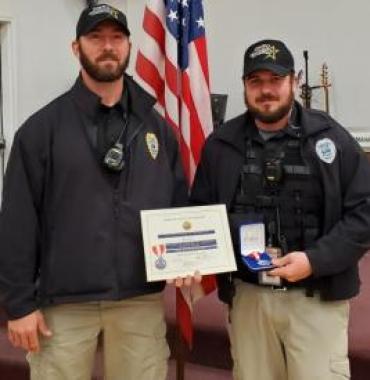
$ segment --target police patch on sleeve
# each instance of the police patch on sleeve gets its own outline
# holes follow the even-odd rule
[[[159,145],[158,140],[155,134],[153,133],[151,133],[147,132],[145,138],[148,150],[151,156],[154,160],[157,158],[159,151]]]
[[[337,152],[336,147],[334,143],[331,139],[327,138],[323,138],[325,139],[318,140],[316,143],[316,152],[319,158],[326,163],[330,164],[334,161]]]

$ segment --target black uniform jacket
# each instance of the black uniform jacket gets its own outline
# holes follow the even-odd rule
[[[323,299],[332,300],[347,299],[357,294],[359,290],[358,261],[370,246],[370,165],[361,148],[348,132],[328,115],[319,111],[304,109],[296,103],[297,120],[301,127],[303,136],[302,155],[307,164],[319,175],[324,193],[324,207],[323,234],[317,241],[314,247],[306,251],[313,270],[312,282],[314,287],[318,289]],[[208,139],[203,150],[201,161],[196,174],[191,197],[192,202],[197,204],[224,203],[230,211],[239,180],[245,152],[245,139],[251,134],[251,128],[255,128],[254,123],[248,122],[249,114],[245,113],[231,120],[214,132]],[[317,142],[326,138],[335,144],[336,152],[334,161],[330,164],[319,158],[316,148]]]
[[[2,299],[10,318],[16,318],[26,315],[41,306],[50,304],[102,300],[115,300],[163,290],[164,283],[146,283],[140,219],[140,210],[184,205],[187,201],[187,187],[183,172],[176,139],[171,129],[154,109],[154,99],[138,86],[130,77],[125,76],[125,84],[128,88],[131,101],[131,115],[127,133],[126,166],[119,176],[119,181],[112,181],[112,177],[97,159],[96,152],[87,134],[85,123],[94,122],[86,116],[93,97],[98,105],[100,100],[92,93],[80,90],[81,82],[80,78],[72,89],[30,117],[16,133],[8,165],[3,192],[3,202],[0,218],[0,286]]]

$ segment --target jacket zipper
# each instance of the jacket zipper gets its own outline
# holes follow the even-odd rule
[[[114,184],[113,195],[113,245],[112,243],[113,248],[112,250],[113,255],[112,260],[113,266],[113,270],[115,274],[116,280],[116,292],[118,297],[120,293],[120,284],[118,272],[118,260],[117,258],[119,249],[118,248],[118,244],[119,222],[119,208],[120,210],[119,203],[120,199],[119,194],[119,190],[120,186],[119,185],[120,181],[116,184]]]

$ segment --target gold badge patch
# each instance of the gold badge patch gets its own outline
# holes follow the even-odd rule
[[[151,156],[154,160],[157,158],[159,151],[159,145],[158,140],[155,134],[154,133],[150,133],[148,132],[145,137],[148,150]]]

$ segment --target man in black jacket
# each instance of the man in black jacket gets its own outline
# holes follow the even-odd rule
[[[274,40],[264,40],[251,45],[245,53],[243,78],[248,111],[225,124],[211,135],[205,145],[192,190],[192,201],[198,204],[225,203],[228,210],[238,271],[229,276],[219,277],[219,293],[221,298],[232,305],[230,311],[231,326],[230,331],[235,378],[240,380],[327,379],[349,379],[349,370],[347,349],[348,300],[359,292],[358,261],[370,246],[370,166],[360,147],[347,131],[325,113],[304,109],[293,100],[297,86],[292,55],[283,42]],[[269,256],[275,269],[263,270],[271,267]],[[270,255],[261,255],[264,250]]]
[[[165,379],[169,352],[165,337],[165,326],[161,295],[165,283],[146,283],[140,220],[140,210],[184,205],[187,198],[187,188],[182,169],[177,142],[170,128],[153,108],[155,100],[125,74],[130,52],[130,33],[125,15],[109,5],[101,4],[84,10],[80,15],[72,48],[81,65],[81,72],[73,88],[30,117],[16,134],[5,177],[0,224],[0,294],[9,318],[9,337],[14,346],[30,351],[31,379],[90,379],[98,333],[103,332],[106,379]]]

